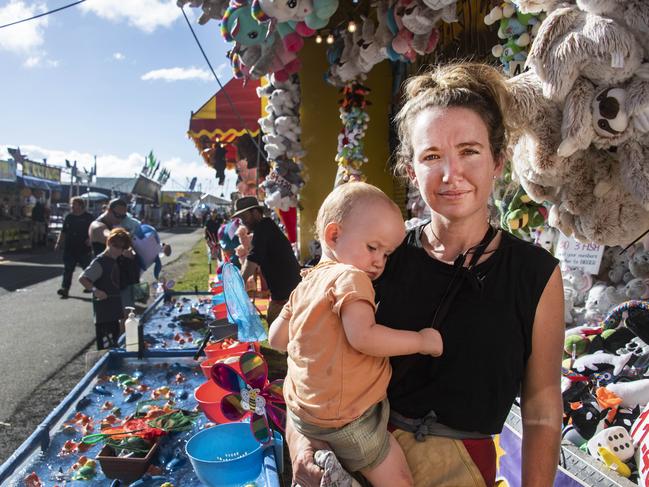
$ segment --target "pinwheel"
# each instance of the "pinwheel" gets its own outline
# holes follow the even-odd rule
[[[284,402],[282,391],[283,380],[268,381],[268,367],[262,355],[255,352],[245,352],[239,360],[241,375],[232,367],[226,364],[220,363],[215,364],[211,371],[212,380],[220,387],[230,392],[221,400],[221,409],[224,416],[230,421],[240,421],[251,416],[250,427],[253,434],[258,441],[264,444],[270,443],[273,437],[268,418],[283,432],[286,418],[286,414],[282,406]]]

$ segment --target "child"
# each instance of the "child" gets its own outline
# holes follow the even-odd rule
[[[85,289],[90,290],[94,293],[93,306],[95,321],[97,347],[98,351],[110,347],[116,347],[120,332],[120,321],[123,316],[122,302],[120,292],[120,275],[117,259],[127,249],[131,247],[131,239],[127,231],[121,228],[111,230],[106,243],[106,249],[93,260],[80,276],[79,281]]]
[[[375,323],[374,315],[375,309],[372,281],[381,275],[388,255],[397,248],[405,236],[404,224],[398,207],[379,189],[366,183],[355,182],[342,185],[328,195],[318,213],[316,225],[322,248],[322,258],[319,264],[307,272],[270,328],[271,347],[288,351],[288,373],[283,387],[289,415],[297,430],[306,436],[328,442],[346,470],[361,472],[375,487],[412,485],[412,479],[403,453],[395,439],[386,431],[389,414],[386,392],[391,373],[388,357],[418,353],[440,356],[443,350],[440,332],[431,328],[417,332],[391,329]]]

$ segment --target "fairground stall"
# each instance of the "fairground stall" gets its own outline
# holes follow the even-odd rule
[[[402,81],[425,66],[463,57],[498,65],[507,76],[514,109],[527,122],[511,143],[511,156],[505,176],[498,184],[493,200],[494,216],[504,228],[553,252],[562,261],[567,309],[563,390],[565,406],[563,460],[572,474],[592,469],[577,482],[606,485],[625,484],[624,476],[645,485],[647,481],[646,405],[649,401],[649,337],[648,320],[649,239],[639,239],[649,227],[649,171],[645,168],[649,152],[649,5],[644,2],[599,2],[579,0],[574,4],[561,4],[553,0],[438,0],[320,1],[302,2],[294,9],[263,0],[231,3],[223,0],[180,1],[203,11],[198,23],[220,22],[222,35],[231,47],[229,55],[235,77],[250,82],[265,77],[270,81],[256,91],[268,104],[260,121],[262,149],[272,168],[257,190],[269,207],[283,211],[296,207],[301,257],[307,260],[317,208],[334,185],[357,179],[366,180],[393,196],[407,218],[427,218],[417,191],[397,182],[390,176],[396,144],[392,116],[399,108]],[[516,460],[521,443],[506,441],[503,433],[499,451],[501,474],[512,486],[521,481],[506,467]],[[569,459],[579,457],[588,467],[572,467]],[[516,424],[515,410],[509,424]]]

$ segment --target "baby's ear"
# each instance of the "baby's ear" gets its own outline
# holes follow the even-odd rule
[[[324,240],[327,247],[332,248],[336,243],[340,235],[341,229],[340,225],[335,222],[330,222],[325,226],[324,231]]]

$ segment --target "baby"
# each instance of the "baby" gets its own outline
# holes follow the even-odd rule
[[[412,478],[402,450],[387,429],[389,414],[386,390],[391,374],[388,357],[418,353],[440,356],[443,348],[439,331],[429,328],[417,332],[392,329],[375,323],[375,296],[371,280],[377,279],[383,271],[388,255],[396,249],[405,237],[404,223],[398,207],[379,189],[366,183],[354,182],[340,186],[327,196],[318,213],[316,225],[323,255],[319,264],[307,272],[270,328],[270,343],[273,348],[288,351],[288,369],[284,387],[284,395],[291,420],[299,432],[306,436],[327,442],[346,469],[361,472],[375,487],[412,485]]]

